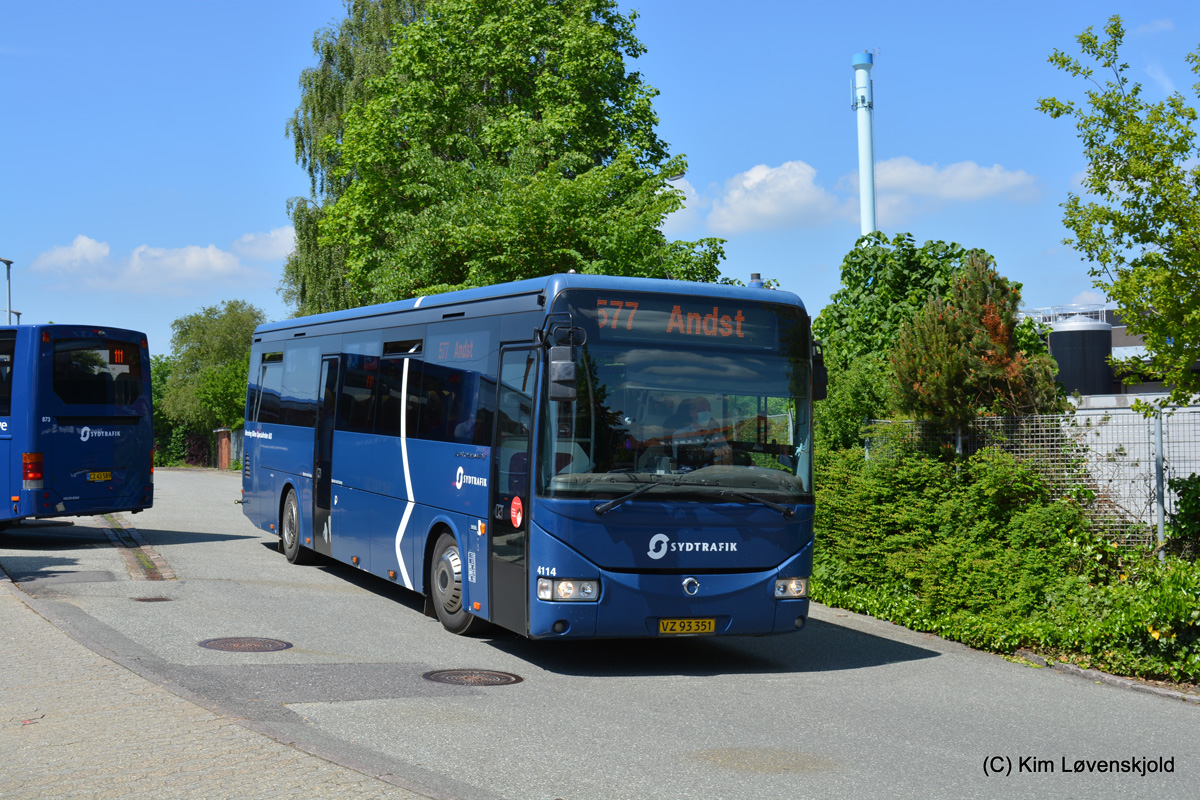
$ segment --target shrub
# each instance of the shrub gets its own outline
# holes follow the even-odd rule
[[[1177,501],[1169,522],[1167,551],[1194,561],[1200,553],[1200,476],[1193,472],[1188,478],[1174,478],[1169,481],[1169,487],[1177,496]]]
[[[1162,564],[1149,553],[1124,552],[1091,531],[1079,505],[1070,497],[1055,497],[1041,476],[1004,452],[989,448],[959,461],[900,451],[867,460],[859,450],[818,454],[817,545],[813,589],[817,601],[870,614],[982,648],[1005,652],[1024,645],[1127,674],[1195,681],[1200,673],[1200,565],[1172,557]]]

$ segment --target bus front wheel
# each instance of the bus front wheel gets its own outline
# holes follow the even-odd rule
[[[456,539],[451,532],[442,532],[436,541],[429,569],[429,582],[432,604],[439,620],[448,631],[456,634],[467,635],[478,632],[484,627],[484,621],[468,612],[463,606],[462,561]]]
[[[307,563],[308,559],[307,553],[301,545],[300,540],[298,506],[295,493],[289,490],[284,502],[280,522],[280,537],[278,547],[290,563],[297,564]]]

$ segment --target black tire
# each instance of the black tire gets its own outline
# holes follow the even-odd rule
[[[295,564],[304,564],[310,562],[310,552],[303,547],[300,541],[298,506],[295,493],[289,489],[284,501],[280,518],[279,530],[280,536],[278,546],[280,552],[284,554],[289,562]]]
[[[436,615],[446,630],[459,635],[469,635],[477,633],[486,627],[486,621],[469,613],[462,605],[462,562],[456,539],[450,532],[443,532],[437,539],[429,566],[428,591]]]

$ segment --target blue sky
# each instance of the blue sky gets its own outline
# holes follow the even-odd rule
[[[1152,100],[1176,89],[1197,104],[1184,56],[1200,44],[1200,5],[1193,2],[1010,2],[1002,5],[953,2],[755,2],[648,0],[621,8],[638,10],[637,32],[650,51],[632,64],[656,90],[661,137],[690,164],[681,182],[690,204],[665,226],[671,238],[726,237],[725,274],[744,279],[756,271],[800,295],[815,315],[839,287],[839,264],[858,236],[856,121],[851,105],[852,55],[874,51],[875,134],[879,229],[985,248],[996,257],[1001,273],[1023,284],[1027,308],[1102,300],[1077,253],[1062,245],[1061,204],[1085,168],[1072,124],[1036,112],[1039,96],[1080,97],[1084,88],[1045,62],[1055,47],[1074,52],[1074,35],[1119,13],[1129,31],[1123,56]],[[312,34],[344,16],[341,0],[9,3],[0,4],[0,255],[12,260],[12,305],[26,322],[82,322],[144,330],[155,353],[170,352],[170,321],[227,299],[246,299],[277,320],[291,314],[277,293],[281,265],[292,244],[286,200],[308,193],[308,181],[283,130],[298,101],[298,73],[313,63]]]

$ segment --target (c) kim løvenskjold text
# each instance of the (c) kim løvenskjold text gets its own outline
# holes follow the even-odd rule
[[[1133,774],[1142,775],[1162,773],[1174,773],[1175,769],[1174,757],[1137,757],[1102,759],[1072,759],[1061,755],[1057,763],[1052,759],[1040,759],[1034,756],[1026,756],[1017,758],[1015,765],[1019,773],[1059,773],[1063,774],[1082,773]]]

